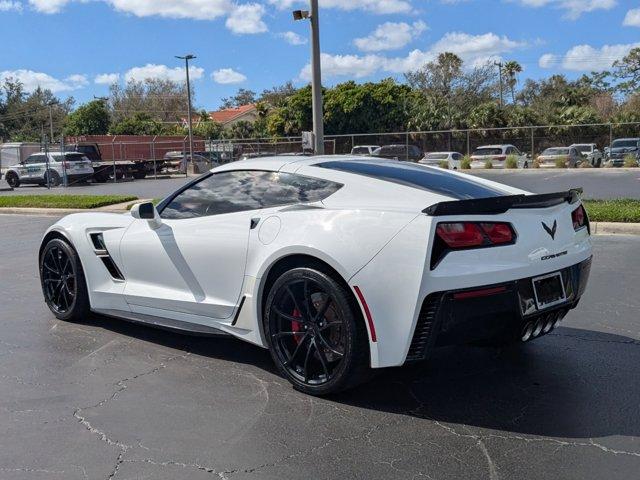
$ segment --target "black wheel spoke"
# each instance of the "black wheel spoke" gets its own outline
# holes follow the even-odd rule
[[[308,373],[308,364],[311,352],[312,347],[316,344],[312,341],[310,341],[309,344],[305,357],[304,363],[303,366],[303,373],[304,381],[307,382],[309,378]]]
[[[302,317],[304,314],[303,310],[300,307],[296,298],[289,286],[288,287],[287,285],[286,290],[288,294],[293,301],[295,308],[299,313]],[[299,319],[294,320],[299,322]]]
[[[321,327],[319,329],[321,332],[326,330],[332,327],[342,325],[342,322],[338,321],[335,321],[331,322],[327,322]]]
[[[327,381],[329,379],[330,373],[329,375],[328,364],[328,360],[322,348],[319,348],[314,338],[314,345],[318,354],[319,359],[325,373]]]
[[[280,332],[272,335],[272,338],[277,339],[283,338],[284,337],[288,337],[303,336],[307,334],[307,332],[299,331],[300,332],[295,332],[291,331],[293,332]]]
[[[306,333],[305,334],[305,335],[300,341],[296,347],[293,353],[290,357],[286,363],[290,365],[292,365],[294,360],[298,353],[301,349],[302,345],[304,344],[308,337]]]
[[[273,311],[279,316],[291,322],[298,322],[304,324],[308,323],[304,318],[285,313],[278,308],[277,307],[273,307]]]
[[[320,333],[316,338],[318,338],[323,346],[332,353],[342,358],[345,354],[337,350],[328,343]]]

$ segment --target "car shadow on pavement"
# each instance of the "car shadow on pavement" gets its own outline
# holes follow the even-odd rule
[[[445,423],[464,425],[515,434],[581,439],[614,436],[640,437],[640,341],[623,336],[588,330],[561,327],[550,334],[534,342],[505,349],[470,347],[449,347],[436,350],[428,361],[403,367],[380,370],[368,384],[324,399],[329,402]],[[260,368],[271,376],[278,374],[267,350],[229,338],[188,336],[112,319],[99,317],[88,322],[118,333],[206,357],[247,364]]]

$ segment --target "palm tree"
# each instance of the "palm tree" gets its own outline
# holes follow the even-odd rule
[[[505,76],[507,84],[511,91],[512,101],[515,105],[515,87],[517,84],[517,75],[522,72],[522,68],[520,64],[516,61],[509,61],[504,64],[503,69],[503,73]]]

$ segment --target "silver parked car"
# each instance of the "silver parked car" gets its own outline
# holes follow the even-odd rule
[[[558,162],[562,160],[567,168],[575,168],[583,161],[583,157],[575,147],[551,147],[543,151],[541,155],[537,156],[541,167],[556,167]]]
[[[58,186],[66,179],[69,184],[90,179],[94,172],[91,160],[81,153],[70,152],[60,153],[36,153],[31,155],[19,164],[10,166],[7,170],[5,180],[11,187],[16,188],[23,184],[32,184]]]
[[[460,164],[463,157],[462,153],[454,152],[433,152],[425,154],[424,158],[417,162],[421,164],[439,167],[442,162],[447,162],[448,169],[456,170],[460,168]]]

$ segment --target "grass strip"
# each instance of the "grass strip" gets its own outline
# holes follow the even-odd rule
[[[614,199],[612,200],[584,200],[583,202],[587,211],[590,221],[595,222],[609,222],[632,223],[640,223],[640,200],[632,199]]]
[[[73,209],[91,209],[137,200],[138,197],[130,195],[19,195],[13,196],[8,195],[4,196],[0,196],[0,207],[11,208],[50,208]]]

